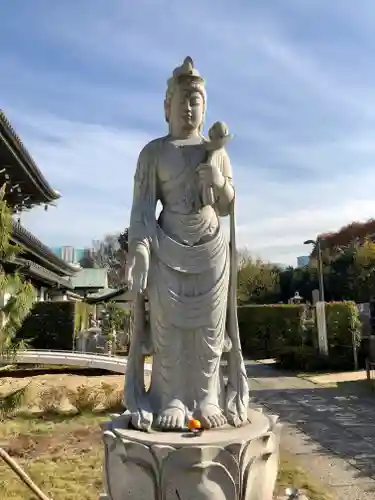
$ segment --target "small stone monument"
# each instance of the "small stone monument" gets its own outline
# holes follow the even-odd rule
[[[235,196],[230,159],[224,147],[231,137],[225,124],[218,121],[212,126],[207,140],[202,134],[206,105],[205,83],[188,56],[168,81],[164,107],[169,133],[147,144],[140,154],[134,180],[134,194],[128,237],[129,252],[126,279],[134,301],[134,322],[125,383],[124,400],[127,411],[104,425],[105,462],[104,467],[106,493],[102,497],[111,500],[204,500],[272,500],[277,475],[280,428],[277,417],[249,408],[249,387],[241,350],[237,317],[236,288]],[[144,365],[146,356],[152,356],[151,386],[145,390]],[[229,240],[223,235],[221,217],[229,217]],[[156,219],[155,210],[158,200],[163,206],[160,216]],[[146,311],[146,296],[148,301],[148,319]]]

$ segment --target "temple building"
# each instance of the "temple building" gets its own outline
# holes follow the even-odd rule
[[[107,269],[103,268],[80,268],[76,275],[72,277],[71,281],[74,287],[75,292],[85,299],[94,294],[99,292],[105,290],[109,292],[108,285],[108,274]]]
[[[21,273],[29,279],[37,290],[39,301],[48,300],[81,300],[74,291],[72,279],[76,274],[78,269],[60,258],[48,247],[21,225],[20,220],[20,214],[37,206],[48,206],[60,198],[58,191],[54,190],[37,166],[1,109],[0,111],[0,186],[6,184],[5,199],[13,213],[13,229],[12,240],[23,248],[23,252],[11,263],[3,263],[5,267],[10,266],[18,268]]]

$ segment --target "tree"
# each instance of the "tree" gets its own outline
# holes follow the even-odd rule
[[[248,251],[240,251],[238,255],[238,275],[237,279],[238,285],[237,289],[238,293],[238,301],[240,304],[255,303],[271,303],[278,300],[279,294],[279,269],[275,266],[259,259],[254,259]]]
[[[80,262],[81,266],[85,268],[106,268],[108,271],[108,276],[109,286],[115,288],[120,288],[124,286],[125,270],[127,251],[127,239],[128,231],[127,229],[122,233],[107,234],[102,241],[93,241],[93,251],[85,256]]]
[[[326,301],[352,300],[356,302],[368,302],[370,298],[375,296],[375,243],[366,237],[363,241],[356,239],[343,246],[336,245],[330,248],[325,247],[322,252],[325,297]],[[288,298],[292,297],[297,290],[304,299],[311,300],[312,291],[318,288],[317,260],[313,258],[308,266],[297,269],[289,268],[280,274],[280,292],[281,300],[285,302]]]
[[[358,293],[358,283],[356,275],[355,257],[357,245],[357,242],[353,242],[344,247],[336,247],[331,250],[329,259],[324,261],[325,278],[324,283],[326,300],[356,300]]]
[[[128,253],[128,228],[126,228],[123,233],[120,233],[119,237],[118,235],[118,240],[120,247],[124,252]]]
[[[325,233],[319,236],[325,248],[331,252],[338,248],[346,247],[355,243],[363,244],[366,239],[375,235],[375,219],[369,219],[368,221],[362,222],[354,221],[344,226],[335,232]],[[316,248],[314,248],[311,255],[316,256]]]
[[[359,292],[357,298],[357,302],[366,302],[370,300],[370,298],[375,297],[375,243],[367,238],[362,245],[358,245],[355,253],[353,257],[353,265],[357,282],[358,290]]]
[[[16,339],[17,332],[21,326],[23,321],[29,313],[36,297],[35,288],[26,280],[16,271],[11,272],[5,269],[4,265],[8,268],[16,256],[22,251],[20,247],[11,242],[12,226],[12,216],[11,211],[4,199],[5,189],[4,185],[0,191],[0,294],[2,298],[2,302],[0,308],[0,361],[11,361],[19,349],[25,348],[25,342]],[[25,390],[21,389],[10,393],[0,399],[0,419],[1,419],[19,405]]]
[[[312,298],[312,291],[318,288],[318,274],[316,265],[312,264],[301,268],[296,268],[290,267],[280,272],[279,278],[280,288],[280,295],[279,297],[280,301],[286,303],[298,292],[303,299],[311,302]]]
[[[83,256],[79,263],[82,268],[94,268],[98,267],[96,265],[94,252],[91,248],[88,252],[88,250],[85,251]]]

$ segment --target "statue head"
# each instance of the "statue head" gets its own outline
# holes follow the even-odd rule
[[[175,69],[172,76],[168,81],[166,96],[164,103],[165,117],[170,129],[174,129],[186,134],[189,134],[195,131],[200,131],[202,127],[206,108],[206,95],[204,79],[200,76],[198,71],[194,67],[193,61],[190,57],[186,57],[182,65]]]

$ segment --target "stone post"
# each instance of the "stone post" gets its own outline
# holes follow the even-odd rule
[[[317,322],[318,340],[318,344],[320,353],[324,355],[328,355],[328,351],[327,330],[326,321],[325,302],[316,302],[316,318]]]

